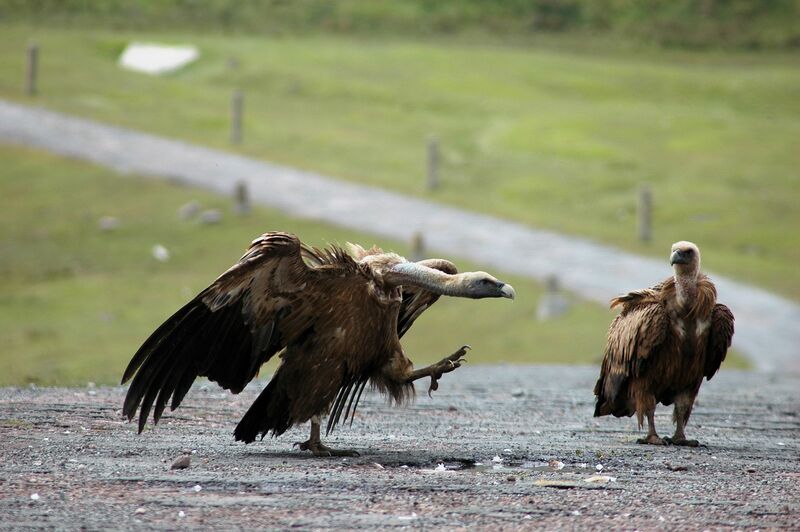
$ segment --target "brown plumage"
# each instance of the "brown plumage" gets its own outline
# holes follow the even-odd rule
[[[601,373],[594,390],[597,400],[594,415],[632,416],[636,412],[641,429],[645,416],[648,421],[648,435],[639,443],[685,445],[696,446],[698,441],[685,439],[684,429],[703,378],[711,379],[724,360],[734,332],[734,317],[727,307],[716,302],[716,289],[711,280],[700,272],[700,251],[692,242],[678,242],[672,246],[671,261],[675,275],[650,288],[632,292],[612,299],[611,308],[621,306],[621,312],[613,321],[610,327]],[[654,424],[654,411],[658,402],[667,405],[675,404],[673,417],[676,427],[674,437],[662,439],[657,435]]]
[[[456,267],[447,260],[433,259],[414,263],[375,247],[369,250],[351,244],[351,254],[336,246],[318,250],[302,244],[294,234],[268,232],[254,241],[241,260],[161,325],[141,346],[124,372],[123,383],[133,378],[122,411],[131,420],[139,409],[139,432],[143,429],[151,409],[156,424],[167,406],[177,408],[197,377],[202,375],[237,394],[256,376],[261,366],[278,352],[282,362],[268,384],[236,427],[235,438],[248,443],[268,433],[277,436],[296,424],[312,421],[311,438],[299,446],[320,455],[353,454],[328,448],[320,442],[320,417],[329,412],[328,432],[339,422],[353,417],[362,392],[368,383],[401,404],[414,393],[413,380],[429,376],[434,390],[441,375],[460,366],[467,346],[436,364],[414,371],[399,342],[417,317],[442,295],[477,298],[514,296],[513,288],[482,272],[457,273]]]

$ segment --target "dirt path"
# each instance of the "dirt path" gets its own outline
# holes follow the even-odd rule
[[[408,242],[415,232],[423,231],[429,248],[449,256],[466,258],[494,269],[542,280],[556,273],[564,287],[589,299],[605,305],[611,297],[625,291],[648,286],[670,274],[668,261],[648,259],[575,237],[570,237],[376,188],[346,182],[229,153],[111,126],[0,100],[0,141],[38,147],[56,153],[90,161],[119,171],[172,179],[226,194],[231,194],[237,181],[246,182],[255,201],[297,216],[319,220]],[[800,305],[760,289],[714,275],[721,301],[730,306],[736,316],[735,347],[750,357],[756,367],[763,370],[800,369]],[[402,216],[402,220],[386,215],[387,205]]]
[[[209,384],[194,387],[181,410],[167,415],[156,429],[137,437],[134,426],[120,421],[121,388],[45,389],[0,389],[0,529],[58,528],[73,529],[210,527],[223,528],[373,528],[388,527],[517,529],[525,527],[556,528],[797,528],[800,524],[800,376],[724,371],[703,387],[688,432],[709,446],[696,449],[637,445],[634,423],[629,419],[591,419],[595,368],[467,366],[444,378],[431,400],[421,390],[415,406],[390,408],[375,394],[367,397],[352,427],[336,431],[328,443],[359,449],[361,458],[316,459],[291,449],[292,442],[307,438],[306,428],[247,446],[233,442],[231,430],[261,387],[261,381],[234,397]],[[670,431],[670,410],[662,406],[656,419],[664,436]],[[192,453],[189,469],[170,471],[170,464],[183,453]],[[585,481],[598,474],[616,478],[606,483]],[[562,483],[560,488],[541,484]]]

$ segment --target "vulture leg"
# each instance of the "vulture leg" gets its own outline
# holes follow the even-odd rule
[[[636,443],[642,444],[661,445],[665,445],[665,441],[657,435],[655,428],[654,416],[655,408],[653,405],[653,408],[648,410],[646,414],[647,418],[648,426],[648,433],[646,437],[638,439]]]
[[[459,350],[436,363],[421,369],[413,371],[407,378],[406,382],[410,383],[421,378],[430,377],[431,381],[428,393],[429,397],[432,391],[438,390],[438,380],[444,374],[455,370],[465,361],[464,357],[470,346],[464,345]]]
[[[681,446],[698,447],[700,443],[696,440],[690,440],[686,439],[684,431],[685,426],[688,421],[693,406],[694,396],[690,394],[683,394],[676,397],[674,404],[673,420],[676,424],[675,434],[670,438],[664,438],[664,441],[668,444]]]
[[[294,445],[299,447],[300,450],[306,450],[311,451],[314,456],[319,457],[327,457],[338,456],[355,457],[360,456],[358,452],[354,450],[345,449],[341,450],[333,449],[326,446],[321,442],[321,420],[319,416],[313,416],[311,419],[311,431],[310,438],[304,442],[296,442]]]

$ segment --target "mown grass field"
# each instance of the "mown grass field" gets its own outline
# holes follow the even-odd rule
[[[231,200],[171,184],[115,174],[101,168],[24,149],[0,146],[0,195],[3,199],[0,225],[0,386],[30,383],[53,384],[117,383],[126,363],[144,339],[162,321],[239,258],[252,238],[267,230],[287,230],[316,245],[337,242],[377,243],[371,236],[286,217],[272,210],[258,209],[248,218],[231,214]],[[435,361],[465,343],[471,344],[470,362],[559,363],[597,363],[604,347],[605,332],[614,313],[594,304],[576,302],[568,316],[541,323],[534,319],[541,288],[531,281],[497,274],[517,288],[517,301],[443,299],[423,315],[404,339],[405,350],[417,364]],[[179,219],[178,208],[193,199],[207,208],[220,208],[226,215],[218,226]],[[98,220],[104,216],[118,216],[121,226],[113,232],[99,231]],[[157,262],[150,253],[155,243],[165,246],[172,256],[168,262]],[[381,241],[382,246],[403,253],[407,250],[402,243]],[[742,366],[742,358],[736,358],[729,366]],[[462,270],[475,266],[459,262]]]
[[[245,143],[237,150],[253,156],[418,195],[619,246],[640,253],[664,258],[671,242],[687,238],[702,246],[705,268],[800,300],[800,148],[800,56],[789,53],[750,53],[638,51],[580,45],[502,45],[453,40],[372,39],[325,36],[287,38],[204,34],[169,35],[83,30],[33,29],[17,25],[0,27],[0,96],[213,146],[229,148],[228,100],[234,87],[246,93]],[[119,70],[116,57],[129,40],[194,43],[201,47],[202,60],[178,74],[156,78]],[[642,183],[650,183],[655,196],[654,241],[646,246],[635,241],[635,192]],[[32,38],[41,43],[41,94],[32,101],[21,95],[24,48]],[[424,192],[425,138],[437,134],[443,150],[442,189],[432,194]]]

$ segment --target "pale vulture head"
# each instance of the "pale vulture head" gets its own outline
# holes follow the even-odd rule
[[[670,262],[677,276],[678,275],[696,275],[700,269],[700,253],[699,249],[694,243],[687,241],[681,241],[673,244],[671,249]]]
[[[497,279],[486,272],[478,271],[476,272],[467,272],[460,275],[460,282],[464,290],[464,296],[475,299],[492,297],[497,298],[501,297],[511,299],[515,299],[515,291],[512,286]]]

